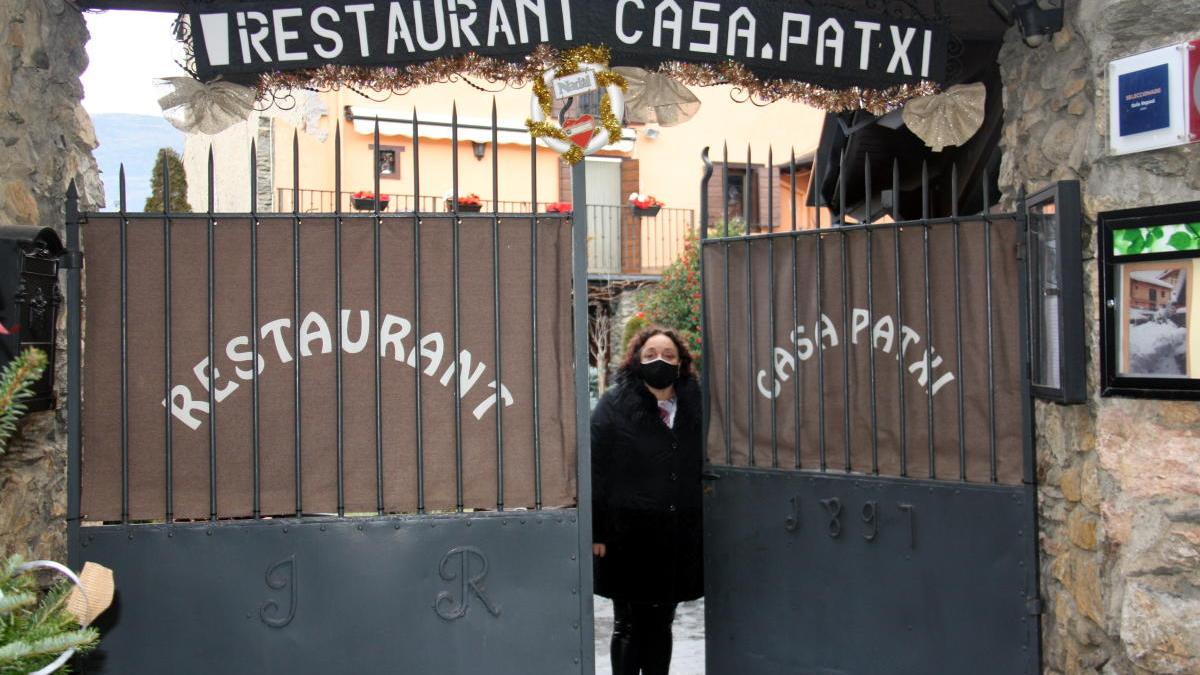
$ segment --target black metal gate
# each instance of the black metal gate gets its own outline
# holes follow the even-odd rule
[[[797,232],[796,203],[792,203],[792,231],[708,239],[714,225],[702,210],[708,475],[704,491],[707,659],[709,673],[818,674],[1038,673],[1040,668],[1036,498],[1021,247],[1025,229],[1021,196],[1016,213],[988,213],[988,178],[983,176],[981,213],[959,215],[957,171],[950,176],[948,215],[932,217],[927,173],[920,181],[921,218],[904,220],[893,206],[881,222],[870,216],[848,219],[843,180],[840,213],[831,226]],[[891,164],[890,202],[899,203],[902,183],[897,162]],[[724,223],[730,223],[728,150],[723,169]],[[870,158],[861,213],[873,214]],[[704,196],[714,170],[705,151]],[[748,158],[741,181],[752,172]]]
[[[377,198],[367,211],[321,213],[257,212],[255,149],[249,148],[251,211],[221,214],[214,210],[212,152],[208,162],[208,203],[204,213],[129,213],[122,193],[120,213],[79,214],[73,185],[67,199],[69,341],[69,528],[72,565],[93,559],[115,570],[116,602],[103,619],[101,648],[80,665],[86,673],[587,673],[593,668],[587,368],[586,321],[586,275],[586,217],[537,213],[537,149],[530,147],[533,201],[527,213],[501,212],[499,171],[493,108],[492,199],[479,214],[458,208],[458,115],[450,122],[454,190],[445,212],[388,210]],[[420,121],[414,113],[411,157],[420,205]],[[335,191],[341,195],[341,130],[334,141]],[[293,185],[298,188],[302,158],[293,138]],[[576,176],[574,204],[586,204],[582,176]],[[375,167],[380,166],[378,120],[374,135]],[[165,168],[163,204],[172,204]]]

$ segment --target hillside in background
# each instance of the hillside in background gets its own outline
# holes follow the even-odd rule
[[[141,115],[120,113],[105,113],[91,116],[99,143],[95,152],[105,189],[106,202],[105,211],[116,211],[119,204],[119,167],[124,162],[126,177],[127,204],[130,211],[141,211],[150,192],[151,176],[157,151],[166,146],[182,153],[184,144],[184,135],[160,116]]]

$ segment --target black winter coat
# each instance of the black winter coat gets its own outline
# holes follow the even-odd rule
[[[591,416],[593,511],[593,541],[606,544],[606,557],[594,559],[596,594],[617,600],[637,602],[679,602],[703,596],[702,528],[701,511],[702,428],[700,390],[694,380],[676,383],[677,410],[673,429],[662,423],[656,400],[639,378],[620,382],[603,396]]]

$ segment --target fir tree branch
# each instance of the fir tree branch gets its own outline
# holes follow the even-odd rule
[[[27,408],[21,401],[32,395],[32,386],[41,376],[47,365],[47,355],[39,349],[28,348],[15,359],[9,362],[0,373],[0,454],[2,454],[16,428],[16,422],[25,412]]]

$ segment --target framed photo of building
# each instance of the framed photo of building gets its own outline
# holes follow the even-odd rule
[[[1200,319],[1196,283],[1200,275],[1200,201],[1180,204],[1100,213],[1100,256],[1102,376],[1102,395],[1200,399]]]

